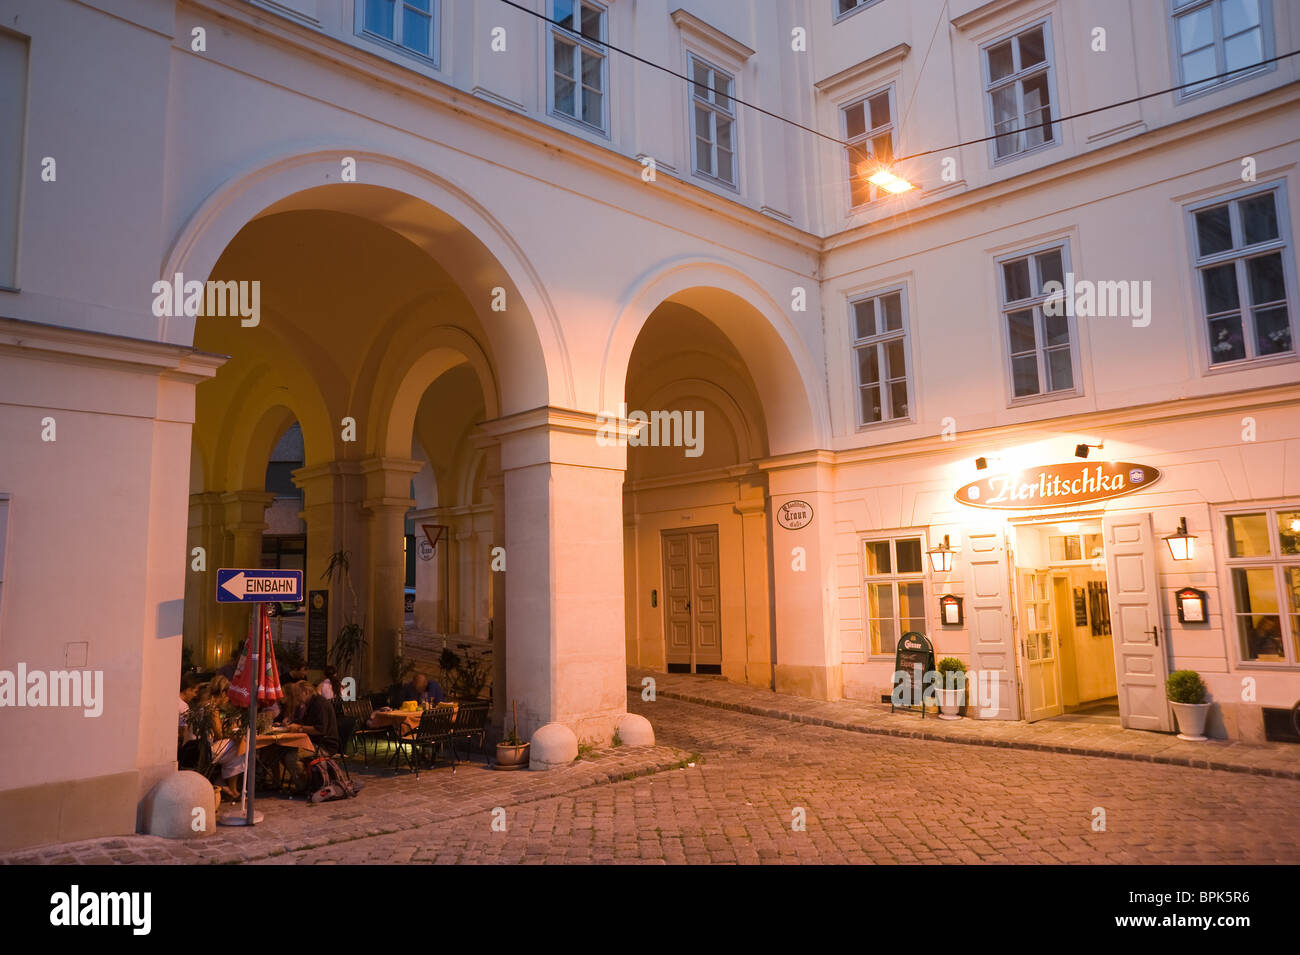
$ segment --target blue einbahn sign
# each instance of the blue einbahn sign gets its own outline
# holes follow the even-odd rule
[[[300,602],[304,600],[303,585],[303,572],[299,570],[257,569],[218,569],[217,574],[217,589],[216,594],[218,602],[254,603],[266,602]]]

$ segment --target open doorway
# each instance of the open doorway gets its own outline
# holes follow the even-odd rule
[[[1014,575],[1017,616],[1017,645],[1025,719],[1030,722],[1053,717],[1085,722],[1120,724],[1115,651],[1110,613],[1109,588],[1101,522],[1099,519],[1015,526]]]

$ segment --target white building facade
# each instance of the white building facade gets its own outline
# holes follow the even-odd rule
[[[140,796],[175,767],[172,700],[183,642],[202,666],[217,666],[243,634],[246,617],[214,602],[216,568],[257,566],[268,527],[267,459],[296,421],[308,588],[330,588],[328,631],[359,620],[370,638],[355,671],[363,685],[382,685],[401,643],[408,519],[447,526],[445,549],[420,569],[414,617],[451,632],[493,636],[497,711],[517,700],[522,732],[559,722],[581,738],[607,742],[625,710],[626,666],[698,672],[823,699],[888,695],[900,635],[916,630],[984,676],[976,717],[1038,720],[1113,697],[1125,726],[1171,731],[1163,676],[1195,668],[1210,686],[1214,735],[1263,740],[1271,715],[1300,699],[1300,379],[1296,340],[1300,56],[1300,11],[1280,0],[954,0],[749,0],[476,0],[0,0],[0,672],[101,672],[103,713],[39,704],[0,707],[0,844],[18,845],[132,829]],[[899,156],[892,168],[919,188],[893,196],[866,178]],[[338,551],[350,554],[350,586],[320,581]],[[1186,561],[1164,542],[1184,522],[1195,543]],[[936,572],[928,556],[947,537],[952,567]],[[961,616],[941,617],[943,596],[961,598]]]

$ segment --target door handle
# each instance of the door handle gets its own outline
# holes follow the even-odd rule
[[[1154,627],[1148,631],[1153,637],[1154,645],[1158,647],[1159,645],[1158,628]]]
[[[688,600],[685,605],[685,608],[688,613],[691,609],[691,603],[689,599]]]

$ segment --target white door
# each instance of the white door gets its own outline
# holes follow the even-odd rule
[[[1059,648],[1056,639],[1051,574],[1047,569],[1020,569],[1018,573],[1019,621],[1019,647],[1024,699],[1024,720],[1031,722],[1063,713],[1060,688]]]
[[[1133,728],[1160,731],[1172,731],[1171,715],[1165,692],[1168,635],[1164,631],[1158,586],[1155,541],[1150,514],[1106,515],[1103,520],[1108,592],[1117,676],[1119,705],[1123,726]]]
[[[967,563],[966,597],[968,608],[967,617],[971,642],[972,674],[968,685],[980,693],[975,706],[981,717],[1014,720],[1019,718],[1015,687],[1015,644],[1011,625],[1009,576],[1004,538],[1000,530],[967,532],[963,552]]]

